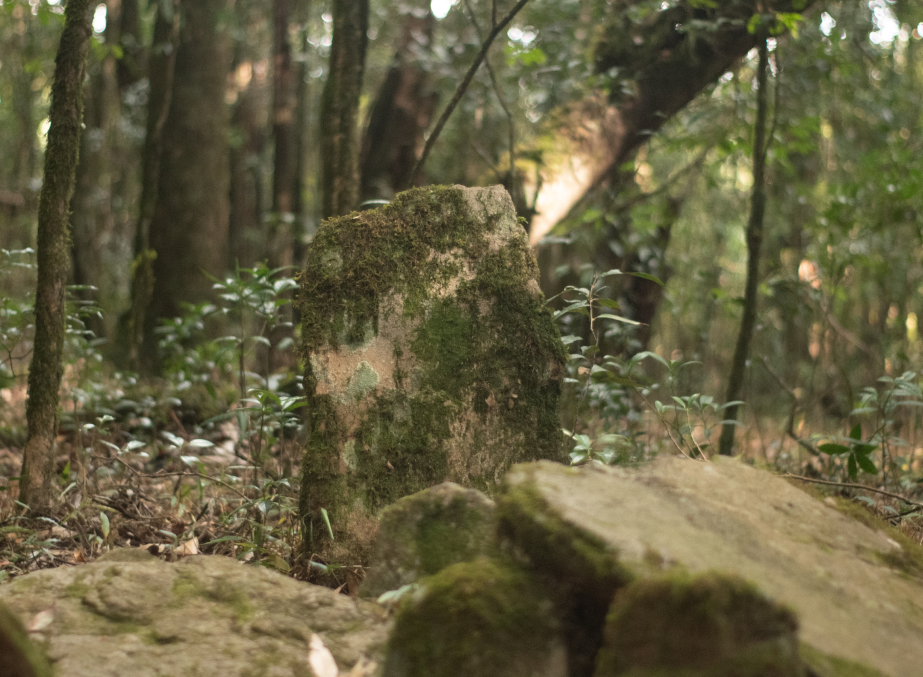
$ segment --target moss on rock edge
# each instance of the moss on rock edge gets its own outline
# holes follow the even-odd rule
[[[712,572],[696,575],[678,571],[635,581],[617,593],[607,618],[604,644],[598,656],[596,677],[673,675],[687,677],[802,677],[806,673],[798,655],[797,620],[792,612],[766,598],[752,584],[737,576]]]
[[[423,581],[420,588],[402,601],[389,642],[383,673],[384,677],[563,677],[567,674],[565,652],[551,603],[541,595],[539,585],[528,572],[514,564],[488,559],[479,559],[472,562],[456,564]]]

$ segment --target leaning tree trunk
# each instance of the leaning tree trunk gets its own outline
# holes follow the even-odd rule
[[[726,398],[727,403],[738,401],[742,392],[751,342],[756,322],[760,252],[763,238],[764,218],[766,198],[765,173],[768,94],[767,90],[768,76],[768,48],[765,36],[759,44],[757,116],[755,127],[753,154],[753,184],[750,215],[747,230],[748,259],[743,312],[740,329],[733,359]],[[730,404],[725,411],[725,419],[719,444],[719,452],[723,455],[730,455],[733,451],[738,405]]]
[[[432,38],[435,19],[430,11],[420,18],[408,9],[393,62],[377,94],[362,141],[360,200],[389,199],[407,186],[435,108],[437,97],[430,73],[419,54],[432,54]]]
[[[325,218],[349,213],[356,206],[359,190],[357,118],[366,56],[369,0],[332,0],[333,31],[328,76],[322,98],[321,123],[321,170],[322,214]]]
[[[50,509],[54,494],[55,437],[57,433],[59,390],[62,376],[66,313],[66,280],[69,260],[68,239],[68,208],[74,185],[79,150],[82,109],[82,92],[86,66],[86,54],[91,34],[89,0],[69,0],[65,7],[65,23],[57,53],[49,116],[50,124],[45,159],[44,180],[39,202],[37,247],[38,273],[35,308],[35,338],[28,383],[27,436],[20,479],[20,501],[39,513]]]
[[[170,108],[164,127],[157,199],[150,227],[150,246],[157,253],[153,261],[153,290],[150,309],[153,318],[169,318],[181,314],[183,302],[199,302],[211,297],[211,283],[205,273],[220,277],[226,271],[228,263],[229,163],[228,118],[225,103],[226,78],[230,61],[230,45],[227,31],[219,25],[230,8],[230,0],[180,0],[182,19]]]

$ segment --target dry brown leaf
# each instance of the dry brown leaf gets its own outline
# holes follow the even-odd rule
[[[198,546],[199,542],[197,537],[192,538],[177,545],[174,551],[176,555],[181,556],[201,554]]]
[[[54,602],[50,607],[36,614],[31,620],[27,626],[28,633],[37,633],[48,627],[54,621]]]

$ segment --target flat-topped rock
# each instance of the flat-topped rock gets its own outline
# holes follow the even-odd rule
[[[299,677],[312,674],[309,662],[319,640],[327,647],[342,674],[371,675],[379,662],[389,626],[377,606],[361,601],[354,601],[329,589],[299,582],[267,569],[216,556],[190,556],[176,563],[166,563],[141,550],[119,549],[90,564],[39,571],[20,577],[0,588],[0,600],[27,622],[44,612],[47,625],[32,637],[46,643],[56,674],[71,677],[157,677],[163,675]]]
[[[709,463],[662,457],[643,469],[627,469],[590,466],[578,469],[545,462],[517,466],[507,476],[499,502],[500,530],[505,539],[527,556],[534,568],[569,585],[564,579],[580,580],[584,590],[620,589],[629,583],[676,569],[695,574],[713,571],[733,574],[754,584],[762,594],[796,613],[803,658],[817,675],[888,675],[898,677],[923,674],[923,560],[913,544],[902,546],[882,531],[852,519],[778,477],[731,459],[717,458]]]

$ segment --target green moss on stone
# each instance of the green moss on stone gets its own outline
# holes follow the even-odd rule
[[[52,673],[50,665],[41,649],[29,639],[27,631],[18,617],[4,605],[0,604],[0,674],[10,677],[51,677]]]
[[[617,555],[599,537],[565,521],[539,492],[533,481],[534,467],[522,466],[515,469],[516,474],[527,476],[504,484],[498,503],[499,534],[525,553],[545,573],[562,581],[579,581],[597,591],[607,601],[616,589],[630,582],[634,578],[629,570],[619,563]]]
[[[549,663],[560,661],[563,673],[563,651],[558,635],[558,626],[550,603],[538,592],[539,586],[529,573],[509,563],[479,558],[473,562],[456,564],[423,581],[419,589],[405,598],[399,609],[388,645],[384,669],[384,677],[510,677],[534,674],[556,674],[547,669]]]
[[[501,465],[540,458],[564,460],[557,408],[561,385],[548,371],[566,360],[566,353],[540,294],[531,293],[526,284],[537,277],[536,263],[525,238],[514,239],[498,249],[489,240],[496,223],[472,219],[463,189],[455,187],[410,189],[385,208],[326,220],[313,241],[301,279],[302,342],[310,433],[303,466],[301,507],[308,543],[326,531],[317,514],[323,506],[337,528],[344,508],[361,496],[365,509],[374,511],[398,499],[449,478],[449,439],[458,428],[468,428],[473,449],[492,441],[478,439],[486,434],[467,420],[472,405],[477,416],[498,421],[491,428],[506,431],[518,444],[494,444]],[[402,317],[415,330],[408,346],[396,346],[395,390],[366,399],[358,429],[339,420],[333,396],[316,393],[319,377],[310,356],[318,351],[362,347],[378,332],[381,313],[395,297],[403,298]],[[347,431],[354,435],[357,467],[345,480],[340,467]],[[465,481],[487,490],[495,476],[474,466]],[[402,363],[403,347],[412,350],[412,364]],[[473,267],[465,276],[456,255]],[[461,281],[450,294],[448,284]]]
[[[908,536],[898,528],[889,524],[858,502],[838,496],[831,496],[818,487],[806,487],[803,482],[795,485],[843,514],[864,524],[873,530],[882,532],[899,546],[884,552],[877,550],[866,553],[877,561],[906,575],[923,580],[923,547]]]
[[[248,596],[240,587],[219,582],[209,585],[202,582],[192,571],[180,569],[174,581],[172,588],[173,599],[170,605],[175,608],[181,607],[191,598],[199,597],[229,607],[236,619],[242,622],[252,617],[253,613],[253,608]]]
[[[592,675],[595,656],[602,643],[602,630],[610,603],[616,590],[631,582],[634,576],[629,569],[620,563],[617,555],[600,538],[565,521],[540,494],[534,482],[535,465],[514,468],[505,481],[498,503],[498,535],[528,559],[549,590],[563,624],[569,655],[571,675]]]
[[[828,655],[805,643],[800,644],[800,654],[804,663],[812,672],[812,677],[886,677],[883,673],[866,665]]]
[[[750,583],[736,576],[711,572],[694,576],[684,572],[673,573],[639,580],[617,592],[606,622],[605,641],[598,657],[596,677],[622,676],[649,677],[668,675],[679,677],[797,677],[805,674],[798,652],[796,617],[791,611],[767,599]]]
[[[437,573],[450,565],[496,554],[495,530],[496,526],[495,504],[484,495],[472,489],[465,489],[450,483],[445,483],[399,500],[384,510],[372,559],[373,564],[362,586],[362,596],[375,596]]]

